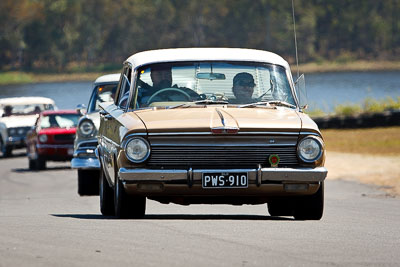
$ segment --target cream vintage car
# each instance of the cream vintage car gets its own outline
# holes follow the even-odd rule
[[[0,99],[0,145],[3,157],[8,157],[12,155],[12,149],[21,148],[26,146],[25,140],[27,132],[34,126],[40,112],[46,110],[52,110],[57,109],[54,102],[51,98],[30,96],[28,97],[13,97]]]
[[[103,102],[113,101],[117,85],[121,74],[108,74],[100,76],[94,81],[91,95],[87,108],[82,104],[77,107],[83,116],[79,120],[74,143],[74,151],[73,158],[71,161],[71,168],[77,169],[78,183],[78,194],[82,196],[85,195],[98,195],[99,189],[100,165],[99,161],[96,157],[94,152],[98,144],[97,141],[98,128],[100,123],[99,112],[99,104]]]
[[[328,173],[324,165],[325,154],[323,138],[317,126],[302,110],[299,99],[299,89],[293,79],[288,63],[282,57],[270,52],[247,49],[221,48],[184,48],[139,52],[125,60],[114,103],[101,104],[99,136],[99,145],[96,151],[101,163],[100,194],[100,209],[103,215],[114,215],[120,218],[139,218],[145,216],[146,198],[162,203],[193,204],[259,204],[268,203],[268,211],[271,216],[292,216],[299,220],[320,220],[323,214],[324,194],[324,181]]]

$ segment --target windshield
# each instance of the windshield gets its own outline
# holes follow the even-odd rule
[[[285,68],[280,66],[270,64],[258,63],[228,62],[192,62],[190,63],[173,63],[152,65],[139,69],[137,85],[137,95],[136,108],[151,107],[169,107],[181,104],[187,104],[191,105],[200,104],[232,104],[243,105],[252,103],[274,101],[282,101],[296,106],[286,73]]]
[[[54,110],[54,106],[50,104],[30,104],[26,105],[4,105],[2,108],[2,117],[20,115],[29,115],[38,114],[42,111],[47,110]]]
[[[103,102],[109,102],[114,100],[116,90],[117,86],[117,82],[116,84],[100,85],[95,87],[94,91],[90,100],[88,107],[88,112],[92,112],[99,111],[99,104]]]
[[[41,120],[40,127],[43,128],[67,128],[76,127],[80,116],[79,114],[50,114],[52,115],[43,116]]]

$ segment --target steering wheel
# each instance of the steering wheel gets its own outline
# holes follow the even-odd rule
[[[192,99],[191,98],[191,96],[187,93],[181,89],[177,88],[172,88],[173,87],[169,88],[165,88],[158,91],[152,95],[151,96],[148,100],[147,103],[147,105],[150,104],[152,99],[156,96],[162,93],[169,91],[177,92],[184,95],[187,99],[188,100]]]

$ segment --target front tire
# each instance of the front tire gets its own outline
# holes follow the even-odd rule
[[[276,200],[268,203],[268,211],[271,216],[293,216],[294,211],[293,204],[294,203],[289,200]]]
[[[141,196],[132,196],[126,193],[123,186],[121,180],[117,177],[115,185],[114,201],[115,209],[115,214],[117,218],[143,218],[145,214],[146,204],[146,198]]]
[[[35,162],[36,164],[36,169],[39,170],[45,170],[46,168],[46,160],[43,159],[39,156],[37,156],[37,158]]]
[[[78,193],[80,196],[91,195],[99,195],[99,180],[100,172],[97,170],[78,170]]]
[[[101,168],[100,173],[99,189],[100,201],[100,210],[102,214],[103,215],[107,216],[111,216],[115,215],[114,204],[114,193],[113,189],[109,184],[106,178],[103,170]]]
[[[323,215],[324,203],[324,182],[321,182],[320,186],[317,192],[314,194],[310,196],[306,196],[301,198],[296,202],[296,206],[294,212],[294,218],[297,220],[319,220],[321,219]]]
[[[31,159],[27,159],[29,160],[29,169],[32,170],[36,170],[36,161]]]
[[[12,146],[8,146],[3,143],[4,142],[0,140],[1,143],[0,144],[2,154],[4,158],[11,157],[12,153]]]

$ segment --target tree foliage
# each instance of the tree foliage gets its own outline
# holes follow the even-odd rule
[[[184,0],[1,0],[0,5],[0,69],[51,69],[58,71],[70,69],[75,66],[92,67],[110,65],[120,65],[122,61],[135,52],[152,49],[176,47],[246,47],[272,51],[282,55],[292,63],[294,59],[293,23],[291,0],[218,0],[188,1]],[[400,0],[387,0],[383,1],[369,0],[295,0],[296,22],[300,62],[326,60],[379,59],[397,59],[400,54]]]

